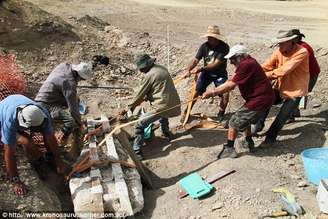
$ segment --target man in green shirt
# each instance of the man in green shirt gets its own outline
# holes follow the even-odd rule
[[[139,71],[145,74],[140,87],[133,101],[127,107],[132,111],[145,100],[150,101],[152,108],[149,112],[141,116],[135,128],[135,133],[136,137],[133,145],[133,149],[140,159],[143,159],[141,149],[141,147],[144,142],[144,129],[157,120],[160,122],[163,135],[169,139],[172,139],[172,134],[169,130],[169,123],[168,118],[180,115],[181,111],[180,106],[180,99],[171,77],[167,69],[161,65],[155,64],[155,58],[151,58],[148,54],[142,54],[137,56],[135,63]],[[128,110],[122,110],[119,114],[124,115]]]

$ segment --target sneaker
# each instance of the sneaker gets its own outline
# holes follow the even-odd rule
[[[252,153],[256,151],[255,145],[254,141],[247,141],[245,138],[241,143],[242,147],[244,148],[248,148],[250,153]]]
[[[218,155],[217,157],[218,159],[229,158],[237,158],[238,156],[237,152],[235,151],[234,147],[227,147],[225,143],[224,146],[222,150]]]
[[[140,161],[144,160],[143,154],[141,150],[136,150],[138,151],[134,151],[136,155],[136,156]]]
[[[251,134],[253,135],[257,135],[257,133],[262,131],[264,127],[264,124],[262,123],[255,123],[257,124],[252,124],[251,127]]]
[[[276,142],[276,138],[275,138],[271,136],[269,136],[267,135],[263,143],[267,145],[270,145],[275,143]]]
[[[290,118],[286,121],[286,124],[289,124],[295,122],[295,117],[294,116]]]
[[[215,119],[219,122],[222,122],[224,119],[224,111],[219,111],[219,113],[217,115],[217,119]]]

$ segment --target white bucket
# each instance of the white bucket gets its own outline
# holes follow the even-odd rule
[[[318,191],[316,196],[321,213],[322,212],[327,214],[328,212],[328,179],[322,179],[319,184]]]

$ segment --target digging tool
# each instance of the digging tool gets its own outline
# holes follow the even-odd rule
[[[205,180],[207,183],[211,184],[231,174],[237,172],[234,170],[231,170],[227,171],[221,171],[214,175],[209,177]],[[179,194],[178,198],[181,199],[188,196],[188,193],[181,189],[179,190]]]
[[[269,215],[266,215],[258,217],[258,219],[271,218],[275,218],[279,217],[288,216],[288,212],[286,211],[279,211],[275,212]]]
[[[95,89],[113,89],[128,90],[133,90],[133,88],[127,87],[121,87],[105,86],[93,86],[81,85],[77,85],[78,88],[82,88]]]
[[[136,119],[131,121],[117,126],[107,135],[105,137],[98,145],[101,146],[105,143],[108,137],[113,135],[116,131],[121,129],[121,128],[129,126],[129,125],[137,123],[139,120],[140,119]],[[152,116],[160,114],[164,112],[166,112],[175,108],[189,103],[193,101],[195,101],[201,97],[197,97],[193,99],[192,99],[174,106],[161,111],[157,112],[154,114]],[[147,118],[146,116],[145,118]]]
[[[185,126],[187,123],[189,119],[191,112],[193,104],[193,101],[190,101],[187,107],[187,112],[186,112],[182,126]],[[195,97],[196,91],[196,87],[197,75],[195,75],[195,77],[193,81],[191,91],[192,91],[191,94],[190,100],[196,99],[193,97]]]
[[[280,187],[280,188],[273,189],[272,191],[276,193],[280,193],[282,194],[281,197],[282,209],[286,211],[291,215],[298,217],[303,214],[303,210],[301,206],[296,202],[295,197],[288,189],[284,187]]]

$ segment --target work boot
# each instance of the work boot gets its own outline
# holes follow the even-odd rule
[[[244,148],[248,148],[250,153],[252,153],[256,151],[255,144],[253,140],[246,141],[248,140],[244,139],[243,140],[241,143],[241,146]]]
[[[138,150],[134,151],[136,155],[136,156],[140,161],[144,160],[143,154],[141,150]]]
[[[229,158],[237,158],[238,156],[237,152],[236,152],[234,147],[228,147],[227,144],[224,144],[224,146],[220,153],[219,153],[217,157],[218,159]]]
[[[251,127],[251,132],[252,136],[257,135],[257,133],[262,131],[264,127],[264,123],[260,122],[259,122],[255,124],[252,124]]]
[[[276,141],[276,137],[270,136],[271,135],[266,135],[266,137],[264,141],[263,140],[263,144],[268,146],[274,144]]]
[[[174,139],[174,134],[170,131],[165,131],[167,132],[162,132],[161,136],[167,140],[169,142]]]
[[[226,112],[222,111],[219,111],[217,115],[217,119],[215,119],[219,122],[222,122],[224,119],[224,113]]]

